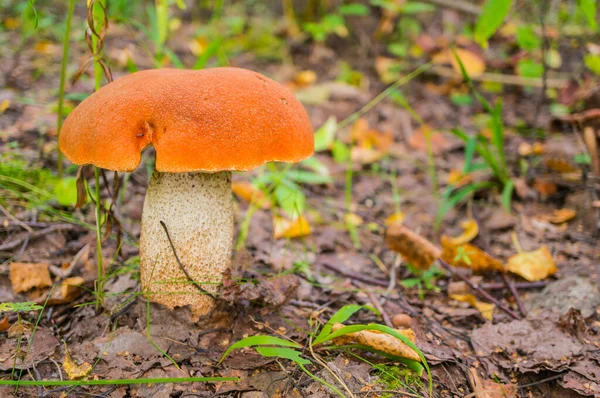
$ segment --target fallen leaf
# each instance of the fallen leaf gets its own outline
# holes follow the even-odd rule
[[[297,86],[303,87],[308,86],[316,82],[317,78],[317,74],[314,71],[310,70],[303,70],[305,71],[298,72],[295,77],[295,82]]]
[[[455,51],[456,55],[461,61],[467,73],[471,77],[480,77],[485,71],[485,64],[482,58],[477,54],[468,50],[457,48]],[[451,64],[455,71],[462,74],[459,63],[456,59],[455,55],[449,48],[433,56],[432,61],[435,64]]]
[[[275,216],[274,219],[274,231],[273,233],[274,239],[287,238],[295,238],[310,235],[311,233],[311,228],[306,218],[302,216],[297,217],[293,221],[283,217]]]
[[[72,361],[69,355],[65,349],[65,357],[62,365],[67,375],[70,380],[74,380],[81,379],[88,375],[88,374],[92,369],[92,365],[87,362],[84,362],[80,365],[78,365]]]
[[[544,153],[544,147],[542,143],[537,142],[532,145],[531,144],[526,142],[523,142],[519,145],[518,150],[518,154],[523,157],[526,157],[532,155],[540,155]]]
[[[394,224],[402,224],[405,218],[405,214],[401,211],[398,211],[386,218],[385,222],[385,226],[388,227]]]
[[[0,103],[0,114],[2,114],[9,108],[11,103],[10,99],[5,99],[1,102]]]
[[[474,295],[470,294],[454,294],[448,296],[453,299],[458,301],[467,303],[477,309],[486,320],[493,320],[493,312],[495,308],[494,304],[487,303],[477,300]]]
[[[388,227],[386,231],[386,241],[390,249],[399,253],[412,265],[420,269],[428,269],[442,254],[441,250],[429,241],[400,224],[393,224]]]
[[[545,245],[537,250],[530,252],[522,252],[509,258],[507,264],[507,270],[518,275],[531,282],[542,280],[556,273],[557,268],[551,255],[547,247]]]
[[[400,61],[390,58],[380,56],[376,58],[375,64],[375,68],[380,79],[383,83],[387,84],[391,83],[395,81],[400,77],[400,73],[402,65]]]
[[[27,291],[34,288],[42,288],[51,286],[52,282],[49,271],[49,265],[45,263],[22,263],[12,262],[9,267],[10,279],[14,293],[19,293]]]
[[[262,209],[267,209],[271,207],[271,203],[268,197],[261,190],[256,187],[251,183],[246,181],[239,182],[232,182],[232,190],[234,194],[243,199],[253,204]]]
[[[561,173],[573,173],[579,170],[575,166],[571,164],[571,162],[565,159],[561,158],[551,157],[553,158],[548,158],[544,160],[546,167],[551,170]]]
[[[47,305],[59,305],[69,303],[73,301],[81,295],[82,291],[81,287],[85,281],[81,276],[77,276],[64,279],[59,289],[54,289],[51,294],[51,295],[47,300]],[[46,295],[42,295],[35,301],[38,303],[42,303],[46,302]]]
[[[442,235],[441,239],[441,243],[443,250],[441,257],[446,262],[456,267],[469,268],[476,272],[480,271],[495,270],[503,272],[506,270],[503,263],[477,247],[468,243],[456,246],[452,243],[448,237]]]
[[[415,130],[409,140],[409,144],[412,148],[422,152],[428,152],[427,135],[429,135],[431,145],[431,149],[434,155],[439,155],[451,148],[451,144],[444,135],[436,131],[432,131],[431,127],[427,125],[422,125],[421,127]]]
[[[352,139],[357,144],[352,147],[351,156],[353,161],[363,164],[371,164],[383,158],[389,151],[394,142],[393,135],[389,132],[380,132],[374,129],[370,129],[367,120],[361,118],[356,121],[353,126],[351,132]]]
[[[566,208],[561,208],[563,209],[558,209],[554,210],[551,214],[547,214],[537,217],[543,220],[550,222],[554,224],[561,224],[569,221],[575,218],[577,214],[575,210]]]
[[[473,218],[465,221],[461,222],[461,226],[463,229],[463,233],[456,237],[448,237],[448,243],[454,246],[459,246],[470,242],[478,235],[479,229],[477,222]]]
[[[388,334],[374,330],[365,330],[357,332],[350,333],[332,340],[335,345],[344,345],[354,343],[364,345],[389,354],[417,361],[421,360],[419,356],[413,349],[409,347],[397,338]],[[415,343],[415,333],[410,329],[396,329],[397,332],[408,338],[411,342]],[[332,330],[334,332],[346,326],[338,323],[333,325]]]
[[[547,196],[555,194],[557,191],[557,186],[553,182],[541,179],[536,179],[536,180],[533,185],[533,188],[543,196]]]
[[[451,170],[448,175],[447,181],[448,185],[452,185],[456,188],[459,188],[471,183],[473,180],[473,175],[469,173],[464,173],[460,170]]]
[[[363,224],[363,218],[357,214],[353,213],[346,213],[344,217],[344,222],[345,220],[346,225],[353,225],[351,226],[357,227]]]
[[[0,323],[0,332],[4,332],[8,330],[10,327],[10,325],[9,320],[7,315],[6,314]]]

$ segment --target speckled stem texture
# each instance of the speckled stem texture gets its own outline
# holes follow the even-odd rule
[[[230,265],[233,240],[233,215],[231,185],[231,172],[205,173],[160,173],[155,171],[148,186],[143,209],[140,245],[140,268],[142,288],[151,300],[171,308],[189,305],[195,319],[210,312],[215,304],[211,297],[203,293],[189,281],[177,261],[161,222],[165,223],[181,263],[190,277],[208,292],[215,292],[222,281],[223,273]]]

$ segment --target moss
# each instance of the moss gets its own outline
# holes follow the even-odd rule
[[[393,365],[376,365],[376,374],[379,378],[379,384],[382,390],[393,391],[409,390],[413,393],[415,393],[423,388],[423,383],[417,373],[405,367]],[[382,398],[391,398],[396,395],[392,393],[384,393],[379,396]]]

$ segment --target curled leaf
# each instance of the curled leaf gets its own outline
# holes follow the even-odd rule
[[[267,209],[271,207],[271,203],[268,197],[259,189],[249,182],[245,181],[239,182],[232,182],[232,190],[235,195],[253,204],[262,209]]]
[[[561,208],[563,209],[558,209],[554,210],[551,214],[547,214],[537,217],[543,220],[555,224],[561,224],[569,221],[575,218],[577,214],[575,210],[566,208]]]
[[[398,211],[387,217],[385,221],[385,225],[388,227],[394,224],[402,224],[405,218],[405,214],[401,211]]]
[[[333,339],[333,343],[337,345],[344,345],[354,343],[361,344],[386,353],[397,356],[417,361],[422,360],[417,353],[397,338],[388,334],[375,330],[363,330],[357,332],[349,333]],[[408,338],[410,341],[415,342],[415,333],[410,329],[397,329],[397,332]],[[332,330],[334,332],[346,326],[338,323],[333,325]]]
[[[469,268],[475,271],[497,270],[498,271],[504,272],[505,270],[503,263],[477,247],[468,243],[460,245],[454,245],[449,237],[442,236],[441,241],[443,251],[441,256],[444,261],[456,267]]]
[[[428,269],[441,255],[441,250],[426,239],[400,224],[393,224],[388,227],[386,231],[386,242],[391,249],[399,253],[412,265],[420,269]]]
[[[461,226],[463,229],[463,233],[456,237],[448,237],[448,243],[454,246],[459,246],[471,242],[478,234],[479,230],[477,222],[473,218],[465,221],[461,222]]]
[[[68,353],[65,350],[65,357],[62,365],[67,375],[70,380],[74,380],[81,379],[88,375],[88,373],[92,370],[92,366],[88,362],[84,362],[80,365],[78,365],[72,361]]]

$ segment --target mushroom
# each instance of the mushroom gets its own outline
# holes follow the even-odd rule
[[[231,185],[231,172],[251,170],[269,161],[297,162],[313,154],[313,131],[306,111],[290,91],[269,78],[250,70],[226,67],[201,70],[156,69],[137,72],[110,83],[88,97],[70,113],[63,126],[59,141],[60,149],[70,161],[76,164],[91,164],[105,169],[129,172],[137,168],[141,159],[141,150],[152,144],[156,152],[155,170],[148,185],[143,208],[140,244],[140,270],[142,287],[152,301],[174,308],[189,305],[195,319],[210,312],[216,304],[212,296],[230,265],[234,230]]]

